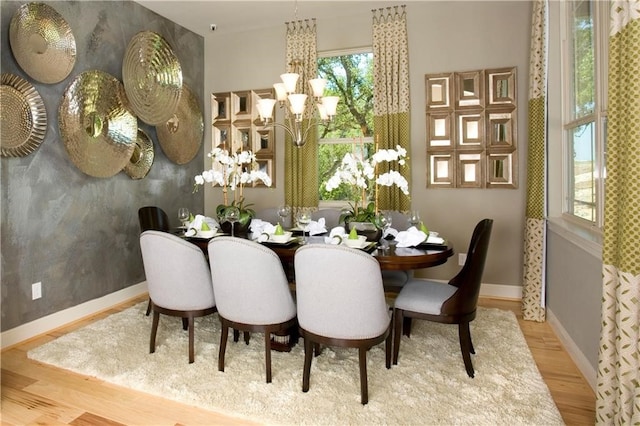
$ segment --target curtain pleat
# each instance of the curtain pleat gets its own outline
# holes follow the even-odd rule
[[[607,149],[603,259],[603,281],[601,327],[596,395],[596,425],[640,425],[640,257],[638,253],[640,242],[640,122],[640,1],[611,1],[611,23],[609,47]]]
[[[317,207],[319,200],[318,185],[318,149],[317,132],[309,131],[306,138],[306,143],[301,147],[297,147],[293,144],[290,135],[285,135],[285,202],[293,207],[294,212],[301,207]],[[286,23],[287,28],[286,39],[286,62],[288,71],[294,71],[294,63],[299,60],[299,65],[296,71],[300,73],[297,89],[297,93],[308,93],[308,81],[317,77],[317,36],[315,20],[300,20]],[[314,113],[314,108],[311,99],[307,99],[307,104],[302,128],[306,129],[309,121]]]
[[[410,157],[410,118],[408,38],[405,6],[396,6],[383,9],[373,10],[373,27],[374,93],[374,137],[379,149],[395,149],[398,145],[407,150],[407,156]],[[397,186],[379,187],[378,204],[380,210],[391,210],[406,211],[410,209],[410,199]],[[402,167],[399,171],[410,184],[410,171],[408,167]],[[390,165],[386,163],[380,165],[379,173],[388,172]]]
[[[528,122],[528,132],[529,138],[527,166],[527,184],[524,251],[524,263],[522,309],[524,319],[541,322],[545,321],[545,258],[546,236],[546,164],[547,118],[546,94],[547,88],[547,28],[548,24],[547,7],[547,0],[538,0],[533,3],[529,74],[530,76]]]

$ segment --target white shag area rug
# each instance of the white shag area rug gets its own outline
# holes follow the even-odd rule
[[[217,370],[220,325],[216,314],[196,321],[195,363],[188,365],[188,338],[179,318],[161,316],[155,354],[149,354],[151,318],[144,315],[146,306],[144,302],[29,351],[28,358],[126,387],[218,412],[267,424],[305,425],[434,425],[559,425],[563,421],[537,368],[513,313],[496,309],[479,308],[477,317],[471,324],[471,332],[476,352],[472,357],[476,373],[474,379],[467,377],[460,352],[456,326],[414,320],[411,338],[402,337],[398,364],[386,370],[383,343],[368,352],[369,404],[360,405],[360,389],[357,349],[324,348],[321,355],[313,360],[308,393],[302,393],[303,345],[301,340],[290,353],[272,352],[273,383],[265,383],[264,342],[262,334],[253,334],[248,346],[241,340],[237,344],[229,337],[224,373]]]

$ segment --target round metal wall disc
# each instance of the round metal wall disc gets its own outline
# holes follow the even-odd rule
[[[171,47],[162,36],[150,31],[142,31],[135,35],[128,44],[123,61],[122,72],[124,87],[134,112],[143,122],[153,125],[158,125],[165,122],[171,118],[179,102],[182,89],[182,73],[180,64]]]
[[[129,107],[122,83],[110,74],[97,70],[91,70],[80,73],[66,89],[59,107],[59,121],[60,133],[70,159],[82,172],[95,177],[110,177],[121,171],[130,160],[135,147],[138,127],[137,119]]]
[[[70,26],[56,10],[44,3],[28,3],[23,5],[15,12],[10,23],[9,32],[10,43],[13,54],[20,67],[32,78],[43,83],[56,83],[62,81],[71,73],[76,61],[76,42]]]
[[[197,98],[187,86],[183,84],[183,90],[179,105],[172,118],[168,120],[162,125],[156,126],[156,130],[161,148],[167,157],[176,164],[185,164],[192,160],[198,153],[203,140],[204,130],[204,121],[202,112]]]
[[[0,91],[0,104],[1,156],[6,157],[18,157],[25,156],[36,150],[44,139],[47,128],[47,112],[41,96],[31,83],[16,75],[2,72]]]
[[[146,133],[142,129],[138,129],[135,145],[131,158],[123,170],[130,177],[135,180],[144,178],[149,172],[154,160],[154,147],[152,141]]]

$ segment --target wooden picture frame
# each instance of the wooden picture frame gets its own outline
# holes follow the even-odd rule
[[[426,109],[437,109],[442,108],[453,109],[453,73],[445,73],[443,74],[433,74],[425,76],[426,104]]]

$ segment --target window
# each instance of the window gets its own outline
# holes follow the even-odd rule
[[[565,134],[565,175],[563,215],[589,226],[602,227],[603,217],[606,140],[606,50],[608,39],[608,2],[582,0],[566,2],[567,27],[565,49],[565,92],[563,121]]]
[[[320,77],[327,79],[325,94],[340,97],[336,116],[330,125],[319,125],[319,154],[318,158],[319,176],[319,197],[321,206],[338,205],[356,198],[351,189],[344,185],[330,192],[325,190],[325,185],[340,163],[346,153],[353,152],[366,157],[373,153],[373,53],[369,50],[360,49],[353,51],[336,51],[321,53],[318,58],[318,73]]]

